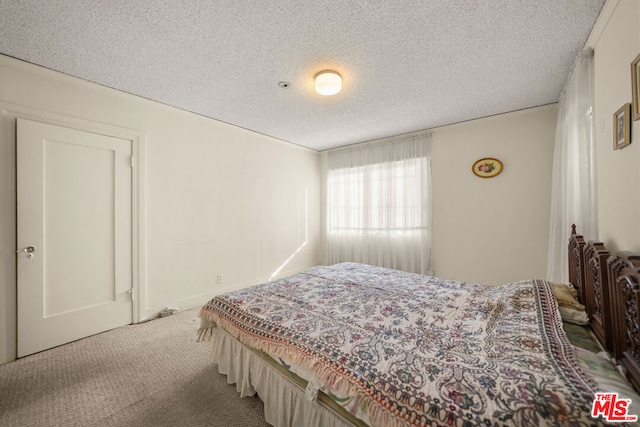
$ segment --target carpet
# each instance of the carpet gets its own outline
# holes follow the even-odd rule
[[[199,307],[163,318],[115,329],[20,359],[0,366],[0,425],[16,427],[87,426],[105,427],[110,426],[214,426],[231,427],[235,426],[264,427],[263,404],[258,397],[240,398],[233,385],[226,384],[226,379],[209,360],[210,344],[195,342],[199,321],[197,315]]]

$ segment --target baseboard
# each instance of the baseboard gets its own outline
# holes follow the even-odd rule
[[[257,279],[251,281],[219,287],[209,292],[204,293],[192,296],[179,300],[165,303],[165,304],[147,308],[141,317],[140,322],[142,322],[156,318],[161,311],[167,308],[175,308],[181,311],[197,307],[201,307],[214,297],[220,294],[245,288],[267,282],[269,279]],[[305,271],[309,268],[290,270],[281,272],[271,280],[275,280]]]

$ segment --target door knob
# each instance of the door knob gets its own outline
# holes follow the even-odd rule
[[[32,253],[36,250],[36,246],[34,245],[30,245],[26,247],[18,250],[17,249],[16,253],[22,253],[20,252],[28,253]]]

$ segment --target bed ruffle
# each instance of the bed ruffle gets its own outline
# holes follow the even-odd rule
[[[219,363],[221,359],[228,361],[233,360],[234,355],[225,355],[216,339],[216,334],[224,333],[230,335],[243,344],[264,352],[275,358],[285,359],[294,363],[300,368],[311,372],[330,389],[324,391],[325,392],[341,396],[349,396],[350,405],[358,408],[358,417],[372,420],[374,425],[383,425],[387,427],[406,427],[411,425],[412,419],[407,423],[403,418],[403,414],[390,412],[390,408],[385,408],[369,394],[365,391],[363,385],[355,378],[349,376],[347,372],[336,372],[333,368],[305,355],[301,350],[268,340],[261,336],[254,336],[223,318],[218,318],[214,321],[215,316],[207,310],[202,310],[201,315],[204,320],[220,327],[205,327],[202,334],[205,338],[209,334],[210,339],[214,341],[212,352],[219,356],[212,356],[214,362]],[[244,388],[246,384],[252,384],[246,378],[242,378],[242,386],[237,387],[242,396],[251,396],[256,390]],[[280,397],[266,396],[266,398],[274,401],[276,406]],[[308,425],[306,424],[286,423],[277,425]],[[297,412],[298,408],[292,408],[286,408]],[[237,383],[236,380],[232,381],[228,379],[229,383]],[[221,370],[219,364],[219,372],[227,374]],[[240,365],[244,366],[244,358]],[[326,424],[318,424],[319,427]]]
[[[200,320],[200,327],[197,332],[197,337],[196,341],[199,342],[205,341],[206,342],[210,341],[213,337],[214,332],[216,325],[214,321],[208,318],[205,314],[205,310],[201,309],[199,314]]]
[[[213,327],[209,329],[209,338],[213,341],[212,356],[213,362],[218,364],[218,371],[226,375],[228,384],[236,384],[236,389],[242,397],[252,396],[257,392],[264,404],[265,420],[275,427],[297,425],[302,425],[312,427],[345,427],[353,425],[315,400],[311,401],[306,398],[305,390],[292,383],[281,373],[274,369],[266,362],[233,338],[224,329]]]

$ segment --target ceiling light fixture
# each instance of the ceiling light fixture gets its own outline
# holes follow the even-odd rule
[[[317,93],[327,96],[336,94],[341,91],[342,85],[342,80],[340,75],[334,71],[326,70],[318,73],[315,77],[315,89]]]

